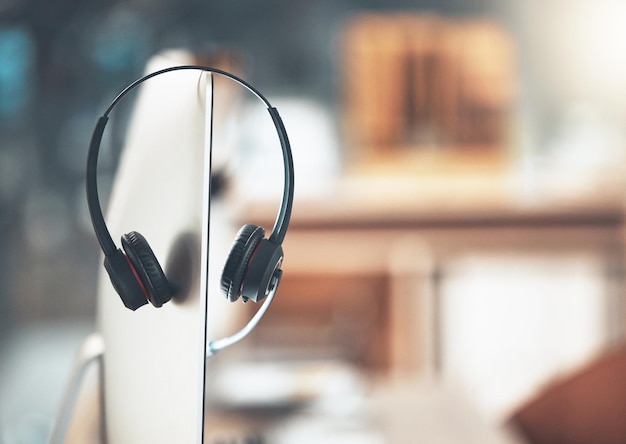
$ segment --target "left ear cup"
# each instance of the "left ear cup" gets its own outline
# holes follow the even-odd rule
[[[116,249],[112,254],[105,256],[104,265],[113,286],[123,302],[125,306],[133,311],[148,303],[145,288],[136,275],[133,267],[128,258],[120,249]]]
[[[169,283],[157,259],[145,238],[139,233],[134,231],[122,236],[121,242],[127,256],[138,275],[146,290],[148,300],[156,307],[160,307],[171,299],[172,293]]]
[[[263,228],[255,225],[247,224],[240,229],[232,245],[223,269],[221,281],[221,289],[225,296],[232,302],[236,301],[240,296],[244,278],[249,262],[255,251],[258,246],[264,238],[265,232]]]

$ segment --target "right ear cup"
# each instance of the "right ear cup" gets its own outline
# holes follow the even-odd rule
[[[146,290],[146,296],[153,306],[160,307],[171,299],[172,293],[169,283],[157,259],[145,238],[139,233],[134,231],[122,236],[121,242],[127,256]]]
[[[225,296],[232,302],[236,301],[240,296],[244,278],[248,267],[248,264],[256,249],[264,238],[265,232],[263,228],[255,225],[247,224],[240,229],[233,243],[223,269],[221,281],[221,289]]]

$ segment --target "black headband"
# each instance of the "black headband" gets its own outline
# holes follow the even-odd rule
[[[290,144],[281,118],[276,108],[272,107],[269,101],[255,88],[247,82],[236,76],[220,69],[194,65],[183,65],[166,68],[149,74],[133,82],[121,91],[98,120],[91,139],[88,153],[86,179],[87,199],[92,223],[99,243],[106,257],[113,254],[117,249],[106,225],[100,204],[97,185],[97,161],[104,130],[108,121],[109,115],[117,104],[131,91],[144,82],[156,76],[174,71],[185,70],[198,70],[221,75],[231,79],[246,88],[265,104],[274,123],[280,142],[284,165],[284,185],[281,205],[269,240],[278,245],[282,244],[290,221],[293,200],[294,186],[294,171],[292,154]]]

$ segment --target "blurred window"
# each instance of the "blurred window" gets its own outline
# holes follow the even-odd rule
[[[19,118],[26,108],[30,100],[33,86],[29,85],[33,64],[33,56],[34,52],[32,38],[26,29],[18,27],[0,29],[0,66],[0,119]]]

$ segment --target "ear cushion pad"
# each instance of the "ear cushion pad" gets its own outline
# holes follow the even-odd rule
[[[263,228],[255,225],[247,224],[240,229],[232,245],[222,273],[221,284],[222,293],[232,302],[236,301],[240,295],[240,291],[249,262],[259,243],[263,240],[265,233]]]
[[[166,277],[161,267],[152,250],[144,237],[139,233],[134,231],[122,236],[121,242],[125,252],[130,261],[135,268],[148,293],[148,300],[156,307],[160,307],[166,302],[170,300],[172,295],[170,287]]]

